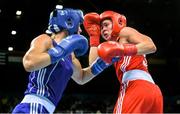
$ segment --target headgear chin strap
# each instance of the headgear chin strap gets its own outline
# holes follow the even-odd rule
[[[77,10],[68,8],[64,9],[60,9],[56,8],[55,10],[51,12],[49,20],[48,29],[47,31],[46,29],[46,33],[56,33],[61,31],[65,29],[66,30],[68,31],[69,35],[70,35],[74,34],[78,32],[79,25],[82,23],[83,23],[83,12],[81,10]]]
[[[126,17],[125,16],[120,14],[113,11],[106,11],[100,14],[100,16],[101,22],[106,19],[111,19],[112,21],[112,25],[113,23],[111,37],[109,40],[116,41],[118,37],[119,33],[120,32],[122,28],[126,26]]]

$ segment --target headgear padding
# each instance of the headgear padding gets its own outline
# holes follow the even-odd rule
[[[125,16],[120,14],[113,11],[106,11],[100,14],[100,16],[101,22],[106,19],[111,19],[112,21],[112,25],[113,23],[112,28],[111,39],[108,40],[117,40],[117,38],[119,34],[119,32],[120,32],[122,28],[126,26],[126,17]]]
[[[80,10],[76,10],[68,8],[66,9],[55,9],[55,10],[51,12],[49,20],[48,29],[46,32],[47,33],[56,33],[62,31],[64,29],[68,31],[69,35],[74,34],[76,34],[78,31],[79,26],[83,21],[83,12]]]

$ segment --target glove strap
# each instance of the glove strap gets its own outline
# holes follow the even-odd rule
[[[99,74],[105,69],[111,65],[112,64],[105,63],[101,58],[97,58],[96,60],[91,67],[91,71],[93,75],[97,76]]]
[[[132,44],[123,44],[124,48],[124,55],[127,56],[136,55],[137,53],[137,49],[136,45]]]
[[[90,46],[93,47],[97,47],[100,43],[98,36],[91,36],[90,39]]]

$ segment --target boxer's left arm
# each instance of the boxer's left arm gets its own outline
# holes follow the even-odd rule
[[[139,32],[139,31],[133,28],[129,27],[125,27],[121,30],[120,35],[121,38],[122,36],[122,39],[120,38],[119,43],[123,43],[124,45],[124,42],[122,40],[125,39],[126,41],[125,43],[128,44],[135,45],[137,49],[137,51],[136,55],[148,54],[156,52],[156,50],[157,50],[155,45],[151,38],[148,36]]]
[[[84,17],[84,21],[83,23],[84,27],[90,38],[89,41],[90,48],[89,55],[89,64],[90,66],[97,57],[97,46],[99,45],[100,41],[100,17],[98,13],[94,12],[89,12],[91,13],[87,13]]]
[[[51,64],[51,61],[48,54],[47,55],[47,51],[51,46],[52,41],[51,39],[48,35],[44,34],[40,35],[31,41],[31,43],[30,47],[23,57],[23,65],[26,71],[29,72],[42,68]]]

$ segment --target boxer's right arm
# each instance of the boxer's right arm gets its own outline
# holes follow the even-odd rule
[[[90,43],[89,41],[90,45],[89,58],[89,65],[91,65],[96,59],[98,57],[97,52],[97,46],[99,45],[100,41],[100,18],[99,14],[92,12],[93,13],[89,13],[84,16],[84,24],[83,22],[84,27],[88,34],[90,38]]]
[[[73,59],[74,67],[73,66],[74,71],[72,77],[72,78],[75,82],[81,85],[82,85],[90,81],[91,80],[106,69],[106,68],[110,66],[112,64],[108,64],[104,62],[101,58],[97,58],[94,62],[93,64],[88,67],[82,69],[82,67],[77,59]]]
[[[92,64],[90,67],[91,69],[91,73],[95,76],[96,76],[102,72],[104,70],[112,64],[110,64],[105,62],[100,58],[98,57]]]
[[[84,16],[84,20],[83,24],[85,29],[90,37],[90,46],[92,47],[96,47],[98,46],[100,41],[99,42],[100,38],[100,18],[99,14],[92,12],[93,13],[89,13]]]

